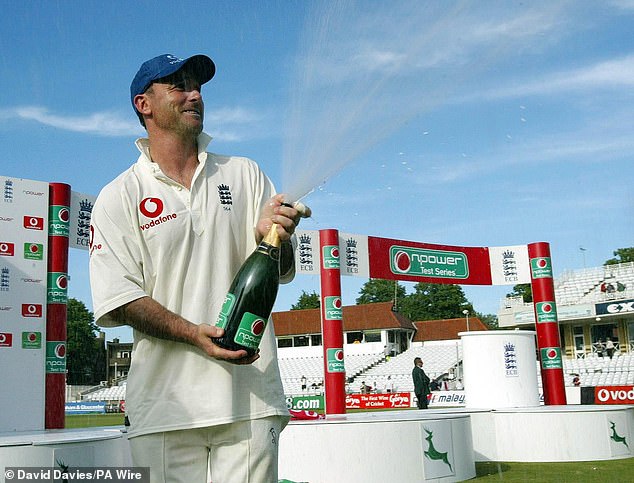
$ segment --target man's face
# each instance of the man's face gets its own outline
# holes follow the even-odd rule
[[[181,70],[173,75],[156,81],[146,93],[151,109],[151,117],[154,124],[163,129],[196,136],[202,132],[204,115],[204,104],[201,93],[201,85],[189,72]]]

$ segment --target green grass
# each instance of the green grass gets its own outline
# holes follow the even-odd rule
[[[627,459],[589,462],[539,463],[507,463],[485,462],[476,463],[476,479],[470,481],[487,482],[499,481],[510,482],[553,483],[574,483],[595,482],[624,483],[634,481],[634,458]]]
[[[555,483],[593,483],[598,482],[621,483],[629,483],[634,481],[634,458],[627,459],[591,462],[542,463],[490,462],[476,462],[476,478],[469,481],[486,482],[502,481],[506,482]],[[79,428],[105,426],[124,426],[124,414],[110,414],[66,415],[66,428]]]
[[[75,415],[66,415],[65,420],[65,426],[67,429],[105,426],[124,426],[124,414],[120,413],[111,413],[109,414],[97,414]]]

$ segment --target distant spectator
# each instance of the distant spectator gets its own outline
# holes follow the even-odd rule
[[[390,375],[388,375],[385,385],[385,391],[386,393],[390,393],[394,392],[394,385]]]
[[[608,356],[611,360],[614,353],[615,348],[614,344],[611,339],[611,338],[608,337],[606,341],[605,348]]]
[[[617,282],[617,290],[618,292],[622,292],[625,291],[626,287],[623,283],[619,282]]]
[[[603,358],[605,347],[602,341],[602,339],[599,339],[594,345],[598,356]]]
[[[366,385],[365,381],[362,381],[361,390],[360,389],[361,394],[367,394],[371,393],[372,389],[372,387],[368,385]]]
[[[574,386],[580,386],[580,377],[577,375],[576,374],[573,378],[572,382]]]
[[[441,384],[441,388],[443,391],[447,391],[450,390],[448,377],[444,377]]]
[[[432,391],[436,391],[440,390],[440,386],[437,380],[435,379],[430,382],[430,390]]]
[[[307,380],[305,376],[302,376],[301,379],[301,387],[302,391],[306,391],[307,387]]]
[[[423,360],[419,357],[414,358],[414,367],[412,371],[412,375],[415,395],[417,399],[417,405],[418,409],[428,409],[428,395],[431,393],[429,383],[430,385],[430,379],[423,370]]]
[[[463,379],[459,378],[456,383],[455,388],[457,390],[463,390],[464,388],[464,384],[463,386],[462,380]]]

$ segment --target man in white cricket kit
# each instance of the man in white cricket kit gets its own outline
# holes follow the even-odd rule
[[[127,385],[126,406],[134,465],[150,467],[151,482],[206,482],[208,467],[213,482],[277,482],[278,435],[289,419],[280,378],[272,323],[268,325],[260,346],[262,352],[248,358],[245,351],[226,351],[210,340],[223,334],[214,324],[234,274],[275,222],[282,242],[282,282],[290,281],[295,273],[289,240],[300,218],[297,209],[282,205],[283,195],[276,195],[272,183],[253,161],[248,159],[205,152],[211,137],[202,132],[204,111],[201,87],[215,75],[215,65],[209,57],[200,54],[183,60],[167,53],[143,63],[131,84],[131,102],[148,136],[136,142],[140,155],[137,162],[102,189],[92,213],[90,253],[91,284],[96,322],[105,327],[128,325],[134,328],[134,347]]]

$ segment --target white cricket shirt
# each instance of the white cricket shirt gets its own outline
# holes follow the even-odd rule
[[[255,229],[262,206],[274,193],[274,186],[254,162],[245,158],[214,155],[205,151],[211,138],[204,133],[199,136],[199,162],[190,191],[164,175],[158,165],[150,160],[147,139],[136,141],[141,153],[136,163],[101,190],[93,209],[91,223],[90,270],[96,324],[106,327],[119,325],[107,315],[113,309],[144,296],[150,296],[168,309],[195,323],[214,324],[234,275],[251,252],[256,248]],[[133,355],[127,383],[126,409],[130,422],[129,437],[161,431],[210,426],[274,415],[288,415],[278,368],[273,324],[269,322],[260,346],[260,357],[253,365],[239,366],[210,358],[197,348],[187,344],[155,338],[135,330]]]

